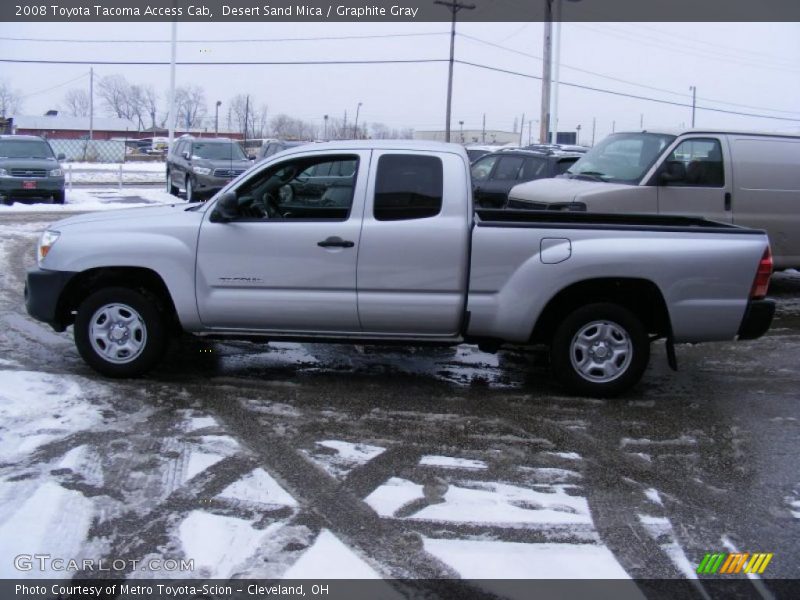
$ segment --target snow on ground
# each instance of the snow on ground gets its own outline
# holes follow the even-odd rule
[[[182,548],[187,559],[194,559],[195,565],[193,576],[217,579],[226,579],[234,575],[247,559],[257,552],[262,540],[268,537],[284,524],[276,522],[264,529],[256,529],[252,522],[238,518],[218,515],[195,509],[181,523],[178,529]]]
[[[264,504],[294,507],[298,506],[297,502],[290,494],[286,492],[274,478],[261,468],[257,468],[245,477],[230,485],[221,492],[219,497]]]
[[[336,440],[316,441],[317,447],[310,451],[304,449],[304,453],[327,472],[335,477],[343,477],[356,467],[365,464],[385,451],[385,448],[367,444],[360,444]]]
[[[283,579],[381,579],[380,575],[346,545],[327,529],[322,529],[314,543],[283,575]]]
[[[108,163],[86,162],[74,161],[76,162],[62,162],[62,167],[67,171],[71,166],[74,171],[82,170],[93,171],[112,171],[117,172],[122,165],[123,172],[129,173],[140,172],[146,172],[165,173],[166,169],[166,162],[156,161],[133,161],[121,163]]]
[[[430,466],[442,468],[462,469],[473,470],[483,470],[488,468],[484,461],[443,456],[427,455],[421,458],[419,464],[422,466]]]
[[[398,477],[392,477],[368,496],[365,501],[381,516],[392,517],[405,507],[419,505],[420,509],[406,518],[447,522],[504,524],[509,525],[540,524],[592,524],[587,501],[582,497],[568,495],[565,490],[568,486],[548,486],[549,492],[537,491],[508,484],[492,482],[463,482],[462,486],[450,485],[444,495],[442,502],[429,504],[425,502],[426,493],[424,486]]]
[[[120,166],[121,168],[121,176],[123,184],[138,183],[165,183],[166,179],[165,163],[157,162],[150,163],[146,162],[133,162],[131,163],[67,163],[63,165],[65,173],[65,179],[68,186],[70,181],[79,184],[118,183],[120,178]]]
[[[126,187],[121,190],[113,188],[75,188],[71,190],[67,189],[66,194],[65,204],[35,203],[28,203],[16,202],[9,206],[0,204],[0,215],[4,212],[37,212],[48,213],[71,212],[77,210],[84,211],[118,209],[163,204],[185,203],[184,200],[171,195],[159,188],[147,187]]]
[[[31,371],[15,371],[1,370],[0,375],[0,454],[4,461],[17,461],[34,451],[43,444],[66,437],[74,432],[90,428],[102,421],[101,407],[87,402],[85,392],[86,382],[80,382],[75,379]]]
[[[464,578],[477,579],[630,579],[608,548],[603,545],[543,543],[531,544],[512,542],[439,539],[423,538],[424,549],[452,567]]]

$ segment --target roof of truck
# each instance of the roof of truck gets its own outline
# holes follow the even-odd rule
[[[677,128],[653,128],[651,129],[620,131],[614,133],[647,133],[680,136],[690,134],[722,134],[747,135],[777,137],[783,137],[800,139],[800,132],[796,133],[761,131],[752,131],[732,129],[694,128],[685,129]]]
[[[403,140],[347,140],[324,142],[317,143],[313,146],[313,150],[346,150],[369,149],[402,150],[406,150],[452,152],[460,154],[465,152],[464,146],[454,143],[401,139]],[[309,149],[299,146],[289,150],[307,150]]]

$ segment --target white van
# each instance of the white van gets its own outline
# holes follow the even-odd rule
[[[509,195],[508,208],[574,210],[610,213],[653,213],[697,216],[765,230],[769,235],[776,269],[800,268],[800,135],[701,130],[672,133],[647,131],[612,134],[590,150],[558,178],[538,180],[514,186]]]

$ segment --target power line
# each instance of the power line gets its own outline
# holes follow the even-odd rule
[[[673,101],[642,96],[579,84],[561,81],[561,85],[618,96],[675,106],[691,108],[693,104],[686,104]],[[794,122],[800,122],[800,118],[791,118],[735,111],[728,110],[703,106],[696,106],[696,109],[735,115]],[[541,77],[524,73],[456,59],[457,63],[463,64],[477,68],[509,74],[537,80],[541,80]]]
[[[84,78],[90,74],[87,72],[77,77],[56,85],[34,92],[33,92],[20,96],[20,99],[28,98],[28,97],[50,91],[64,86]]]
[[[690,98],[691,94],[684,93],[634,82],[612,76],[599,73],[589,70],[561,63],[561,67],[602,78],[642,88],[669,94],[681,97]],[[538,60],[544,60],[540,56],[511,48],[473,36],[461,33],[456,34],[460,36],[472,41],[503,50],[512,53]],[[800,114],[800,111],[790,111],[765,107],[742,104],[725,101],[704,97],[697,97],[701,100],[714,103],[753,109],[794,115],[795,114]]]
[[[362,60],[274,61],[177,61],[175,65],[188,66],[239,66],[326,65],[369,64],[401,64],[424,63],[437,63],[448,62],[448,59],[364,59]],[[96,65],[145,66],[161,66],[170,64],[170,61],[109,61],[87,60],[50,60],[12,59],[0,58],[0,62],[30,64],[63,64]]]
[[[450,32],[441,31],[437,32],[424,32],[406,33],[333,36],[296,37],[286,38],[260,38],[202,39],[189,39],[177,40],[178,43],[207,44],[222,43],[262,43],[304,41],[328,41],[358,39],[372,39],[413,37],[443,35],[449,35]],[[9,41],[19,41],[39,43],[100,43],[104,44],[113,43],[156,44],[171,43],[171,40],[97,39],[37,38],[11,37],[0,37],[0,40]]]

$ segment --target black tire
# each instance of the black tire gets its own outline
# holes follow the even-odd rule
[[[74,326],[74,340],[81,357],[95,370],[105,376],[116,378],[138,377],[146,373],[157,365],[163,356],[169,338],[166,320],[153,298],[138,291],[121,287],[111,287],[97,291],[86,298],[78,308]],[[102,347],[103,341],[92,340],[91,330],[92,322],[96,322],[102,327],[103,315],[97,316],[103,308],[114,305],[121,306],[135,314],[135,322],[142,325],[144,332],[141,336],[142,329],[131,327],[130,330],[135,332],[118,341],[119,345],[128,338],[140,347],[136,353],[123,351],[123,355],[115,362],[102,355],[95,347]],[[129,354],[130,358],[124,357],[125,352]]]
[[[168,169],[166,175],[166,180],[167,192],[172,195],[177,197],[179,194],[179,188],[173,185],[171,179],[171,175]]]
[[[197,201],[196,193],[193,188],[194,188],[191,177],[187,177],[185,181],[185,194],[186,202],[188,203]]]
[[[628,390],[640,380],[649,362],[650,346],[648,335],[640,319],[628,309],[617,304],[607,303],[597,303],[584,306],[570,313],[558,327],[553,337],[551,348],[551,366],[554,376],[573,393],[597,397],[614,397]],[[588,344],[588,351],[582,348]]]
[[[54,192],[52,196],[52,202],[55,204],[62,204],[62,206],[65,202],[65,192],[66,191],[62,190],[60,191]]]

